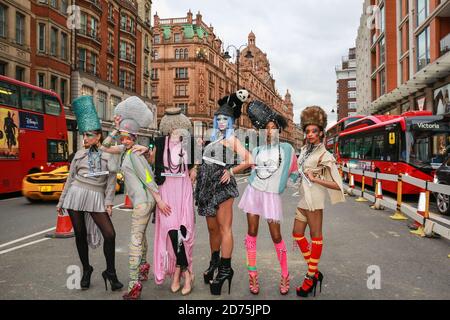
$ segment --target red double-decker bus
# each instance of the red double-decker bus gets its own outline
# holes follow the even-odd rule
[[[0,75],[0,194],[16,192],[21,190],[22,180],[26,174],[50,171],[68,163],[67,129],[63,105],[58,95],[50,91]]]
[[[325,146],[327,150],[336,156],[338,153],[338,149],[339,133],[343,131],[348,124],[365,117],[360,115],[356,115],[354,116],[350,116],[342,119],[328,129],[326,132]]]
[[[407,174],[422,180],[433,181],[434,171],[440,166],[447,156],[450,146],[450,114],[433,116],[431,112],[425,111],[406,112],[402,115],[376,116],[369,116],[351,123],[339,135],[339,150],[337,159],[344,167],[390,174]],[[383,181],[382,186],[383,190],[395,193],[397,189],[397,183],[393,182]],[[421,190],[414,186],[404,183],[403,194],[418,194]],[[366,178],[367,184],[374,186],[374,179]],[[356,181],[361,182],[361,177],[355,176]]]

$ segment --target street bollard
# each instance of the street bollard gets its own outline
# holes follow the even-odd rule
[[[410,233],[421,236],[421,237],[425,237],[426,235],[424,231],[424,226],[426,222],[426,221],[429,217],[429,192],[427,189],[425,192],[421,192],[420,194],[417,212],[419,215],[423,216],[423,220],[422,224],[415,222],[419,225],[418,226],[417,230],[411,230]]]
[[[363,170],[362,179],[362,185],[361,196],[354,200],[357,202],[367,202],[368,200],[364,198],[365,184],[365,179],[364,172]]]
[[[402,182],[403,176],[404,175],[400,174],[398,175],[397,194],[397,207],[396,211],[390,218],[394,220],[408,220],[408,218],[401,212],[402,198],[402,186],[403,180]]]
[[[382,210],[386,209],[381,205],[381,201],[383,198],[382,190],[381,181],[377,179],[376,181],[375,194],[375,201],[371,208],[375,210]]]

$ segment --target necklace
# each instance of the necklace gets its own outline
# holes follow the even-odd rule
[[[267,172],[269,172],[269,175],[266,177],[261,177],[258,171],[259,170],[263,170],[261,169],[256,169],[256,173],[259,179],[264,180],[266,180],[270,178],[277,172],[281,165],[282,159],[281,155],[281,151],[280,144],[278,144],[278,164],[275,170],[272,171],[268,169],[264,169]],[[266,166],[273,164],[271,159],[268,161],[263,161],[263,165]],[[257,158],[259,154],[260,150],[259,148],[256,157]]]
[[[99,150],[94,146],[88,149],[88,159],[89,171],[90,173],[99,172],[101,171],[101,158],[102,154],[101,150]]]
[[[179,159],[178,164],[176,164],[172,163],[171,150],[170,145],[167,145],[167,162],[169,166],[168,169],[166,166],[165,169],[167,169],[172,173],[182,173],[182,169],[185,169],[185,164],[183,160],[185,154],[184,154],[182,146],[181,145],[180,151],[179,155],[178,153]],[[167,139],[167,143],[170,143],[169,139],[168,141]]]

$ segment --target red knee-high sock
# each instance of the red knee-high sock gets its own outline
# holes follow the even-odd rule
[[[251,276],[253,276],[257,273],[256,262],[256,248],[257,238],[249,235],[247,234],[245,241],[245,244],[247,252],[247,265],[248,271]]]
[[[294,239],[297,243],[299,248],[303,255],[306,262],[309,263],[309,258],[310,260],[311,253],[308,240],[306,238],[303,234],[295,234],[294,232],[293,237]]]
[[[289,275],[288,269],[287,258],[287,251],[286,246],[284,240],[282,240],[279,244],[274,243],[277,254],[278,259],[280,264],[282,276],[285,278]]]
[[[311,252],[311,256],[308,265],[308,275],[313,276],[318,272],[318,266],[322,252],[323,246],[323,237],[318,237],[316,238],[312,238]]]

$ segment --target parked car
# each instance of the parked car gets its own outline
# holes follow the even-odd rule
[[[440,184],[449,185],[450,187],[450,155],[442,164],[437,170],[435,176],[435,182]],[[437,208],[440,213],[446,215],[450,215],[450,196],[445,194],[435,193]]]
[[[68,166],[63,166],[50,172],[36,173],[25,176],[22,182],[22,194],[29,202],[46,201],[54,201],[59,200],[64,187],[69,171]],[[118,173],[117,176],[116,188],[115,189],[117,193],[123,193],[124,185],[124,180],[122,174]]]

